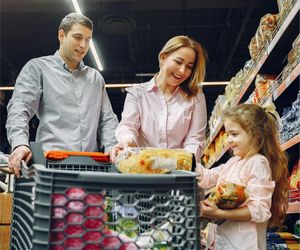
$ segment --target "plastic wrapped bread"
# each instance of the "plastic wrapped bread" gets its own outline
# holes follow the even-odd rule
[[[173,170],[186,170],[191,171],[194,163],[193,158],[193,154],[184,150],[178,149],[173,149],[153,148],[149,147],[141,148],[127,147],[119,154],[116,160],[116,165],[119,171],[123,173],[138,174],[158,174],[167,173]]]

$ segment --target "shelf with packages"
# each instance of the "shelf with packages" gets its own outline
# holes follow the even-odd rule
[[[262,105],[267,102],[265,101],[273,97],[274,101],[275,100],[274,96],[274,92],[279,93],[278,89],[280,88],[280,95],[294,82],[296,84],[295,78],[296,79],[300,74],[300,62],[292,71],[291,75],[290,75],[280,83],[275,84],[275,86],[269,88],[266,92],[261,98],[258,102],[258,104]],[[204,165],[208,168],[212,167],[212,166],[215,162],[219,161],[222,156],[226,153],[229,148],[226,144],[225,142],[226,138],[223,139],[223,145],[222,143],[221,149],[218,154],[215,154],[213,158],[209,163],[210,164]],[[282,150],[286,150],[296,144],[300,142],[300,135],[296,135],[296,136],[285,142],[281,145],[282,149]],[[248,99],[245,103],[249,103],[252,102]],[[221,130],[224,134],[225,133],[224,129]],[[283,89],[282,85],[286,87]],[[279,95],[278,95],[276,99],[279,97]]]
[[[300,213],[300,203],[299,201],[297,202],[293,202],[289,203],[288,209],[286,213],[289,214],[296,213]]]
[[[300,140],[300,136],[299,134],[289,140],[285,142],[282,144],[281,145],[282,150],[284,150],[284,151],[292,147],[297,144],[299,144]]]
[[[289,76],[281,82],[281,83],[273,92],[273,99],[275,100],[289,87],[291,83],[293,83],[296,78],[300,75],[300,61],[297,66],[294,68]]]
[[[274,30],[274,35],[272,40],[268,43],[266,43],[262,50],[260,55],[256,59],[248,71],[242,84],[240,92],[232,99],[229,106],[234,106],[240,103],[246,92],[257,75],[273,49],[286,29],[292,21],[299,11],[300,7],[300,1],[297,0],[290,8],[286,15],[278,23],[277,30]],[[283,81],[276,85],[276,84],[268,91],[267,98],[265,98],[258,104],[262,105],[265,100],[273,96],[273,100],[276,100],[295,80],[299,76],[300,72],[300,59],[299,62],[289,75]],[[223,122],[219,116],[216,120],[212,129],[210,129],[210,134],[207,139],[205,149],[204,151],[205,153],[210,151],[210,147],[213,147],[216,142],[219,138],[221,133],[223,133],[224,127]],[[211,159],[203,159],[204,165],[208,168],[212,167],[214,163],[218,161],[224,155],[228,149],[224,144],[215,154]]]

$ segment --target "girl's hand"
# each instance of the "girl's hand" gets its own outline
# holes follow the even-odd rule
[[[200,202],[201,207],[201,211],[200,214],[202,217],[211,218],[215,218],[219,209],[214,203],[209,201],[207,199]]]

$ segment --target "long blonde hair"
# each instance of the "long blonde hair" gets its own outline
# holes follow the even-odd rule
[[[195,52],[196,56],[192,72],[190,77],[183,82],[180,86],[181,90],[186,93],[187,97],[196,96],[200,89],[198,85],[204,80],[206,71],[206,58],[207,56],[205,51],[200,44],[187,36],[180,35],[182,36],[176,36],[170,39],[164,46],[160,52],[158,58],[160,64],[160,59],[162,55],[169,55],[181,48],[184,47],[192,48]]]
[[[259,153],[263,155],[268,159],[272,173],[272,178],[275,183],[275,187],[272,198],[272,205],[271,210],[272,216],[269,221],[269,225],[279,225],[282,221],[288,205],[288,159],[286,153],[281,150],[275,116],[260,106],[255,104],[240,104],[228,110],[224,115],[224,119],[229,119],[239,124],[244,129],[251,139],[251,146],[252,150],[249,154],[253,155]]]

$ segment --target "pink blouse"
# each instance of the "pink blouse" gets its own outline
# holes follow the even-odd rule
[[[206,188],[210,188],[219,184],[229,182],[245,186],[248,194],[250,198],[241,206],[248,206],[251,216],[251,221],[247,222],[242,222],[226,220],[224,223],[217,227],[216,236],[216,249],[249,249],[253,250],[258,249],[266,249],[266,235],[267,223],[271,215],[270,209],[273,191],[274,191],[275,183],[272,179],[269,163],[265,156],[257,154],[250,158],[242,160],[238,156],[233,157],[224,164],[212,169],[206,169],[198,163],[195,171],[199,174],[199,186]]]
[[[199,161],[203,151],[205,140],[205,132],[207,121],[206,104],[204,94],[200,93],[189,100],[185,99],[180,88],[177,88],[168,102],[165,101],[163,93],[157,88],[153,77],[149,82],[143,83],[135,87],[128,88],[121,121],[116,130],[115,135],[118,141],[122,143],[132,140],[140,147],[150,146],[148,147],[174,148],[182,148],[190,152],[195,154],[197,161]]]

